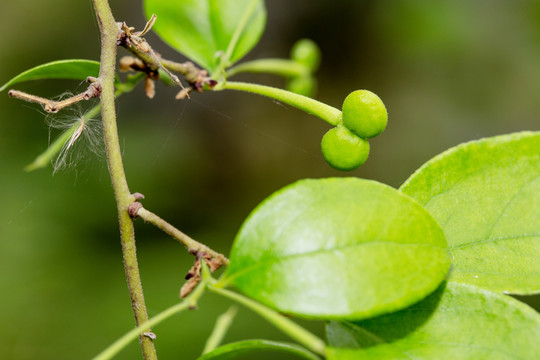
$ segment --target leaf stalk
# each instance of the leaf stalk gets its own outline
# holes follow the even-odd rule
[[[302,345],[314,352],[325,357],[326,351],[326,346],[324,341],[289,319],[265,306],[255,301],[240,294],[220,287],[219,283],[216,285],[210,284],[207,286],[209,290],[223,296],[235,301],[245,306],[260,315],[284,333]]]
[[[262,85],[243,82],[227,82],[222,85],[224,89],[243,91],[252,93],[272,98],[284,103],[295,107],[309,114],[314,115],[334,126],[339,125],[342,121],[342,112],[336,108],[311,98],[278,88]]]

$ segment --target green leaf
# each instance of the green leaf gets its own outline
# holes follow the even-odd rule
[[[145,11],[148,18],[153,14],[157,14],[157,20],[153,28],[156,32],[165,42],[176,50],[182,53],[212,73],[220,64],[222,55],[230,51],[228,60],[232,63],[237,61],[253,48],[259,40],[265,27],[266,17],[266,12],[263,0],[145,0]],[[239,36],[234,36],[237,31]]]
[[[33,80],[52,79],[63,79],[84,80],[89,76],[97,77],[99,75],[100,63],[95,61],[76,59],[70,59],[68,60],[63,60],[55,61],[40,65],[25,71],[10,80],[0,88],[0,92],[17,83]]]
[[[442,226],[452,253],[453,267],[450,280],[474,285],[494,291],[521,294],[530,294],[540,292],[540,133],[525,132],[480,140],[460,145],[447,151],[431,160],[422,167],[401,187],[401,191],[418,200]]]
[[[508,296],[498,294],[468,285],[453,283],[448,283],[446,288],[442,286],[425,300],[399,312],[360,322],[332,322],[327,325],[328,348],[327,353],[329,360],[354,360],[358,359],[373,360],[397,359],[410,360],[453,359],[466,360],[491,359],[489,360],[537,359],[540,352],[540,315],[526,305]]]
[[[265,340],[246,340],[233,343],[227,344],[201,356],[196,360],[221,360],[233,358],[237,356],[242,355],[261,352],[262,351],[271,351],[285,353],[298,356],[298,357],[311,360],[320,360],[320,358],[299,345]]]
[[[231,263],[222,281],[222,285],[234,285],[243,293],[281,312],[312,318],[336,318],[359,319],[401,309],[414,303],[434,291],[445,277],[450,263],[443,234],[439,226],[421,206],[395,189],[379,183],[355,178],[334,178],[315,180],[303,180],[284,188],[271,196],[256,208],[244,223],[234,243],[230,259]]]

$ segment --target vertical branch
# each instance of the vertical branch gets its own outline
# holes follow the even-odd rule
[[[102,87],[101,100],[101,110],[105,145],[106,149],[108,166],[117,205],[126,277],[137,326],[147,321],[148,317],[143,294],[136,254],[134,227],[127,210],[130,203],[135,200],[129,190],[123,166],[116,122],[114,83],[119,28],[115,21],[107,0],[93,0],[94,6],[101,35],[101,53],[99,81]],[[144,359],[158,359],[152,340],[144,336],[140,336]]]

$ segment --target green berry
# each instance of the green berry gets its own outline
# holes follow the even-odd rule
[[[375,94],[367,90],[358,90],[349,94],[344,101],[342,109],[343,115],[343,125],[362,138],[370,138],[380,135],[385,129],[387,124],[388,116],[385,106],[379,97]]]
[[[287,89],[292,92],[309,97],[313,96],[316,90],[317,84],[316,79],[309,75],[307,76],[302,76],[291,78],[287,85]]]
[[[339,126],[328,131],[323,137],[321,143],[322,152],[327,162],[333,167],[339,170],[346,171],[354,170],[363,164],[368,158],[370,147],[368,141],[359,137],[346,128],[341,126]]]
[[[320,62],[321,57],[319,48],[314,41],[307,39],[301,39],[294,44],[291,53],[291,58],[296,61],[306,66],[310,69],[312,73],[318,69]]]

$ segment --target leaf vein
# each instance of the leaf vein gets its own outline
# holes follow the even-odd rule
[[[488,238],[484,240],[476,241],[474,241],[467,243],[454,246],[449,246],[450,250],[459,249],[475,246],[487,243],[492,243],[492,242],[522,239],[540,237],[540,233],[532,233],[534,234],[529,234],[511,235],[494,238]]]

